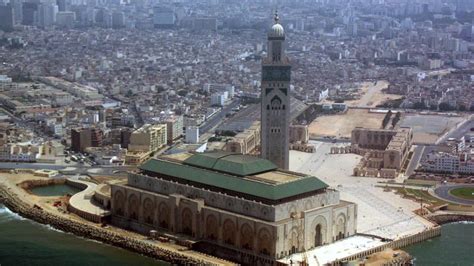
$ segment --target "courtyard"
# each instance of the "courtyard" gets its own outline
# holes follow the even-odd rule
[[[419,207],[419,203],[403,198],[392,192],[385,192],[378,182],[386,182],[387,179],[366,177],[356,177],[352,176],[353,168],[359,161],[361,156],[353,154],[329,154],[330,148],[335,145],[344,145],[343,143],[336,144],[324,142],[310,141],[316,148],[316,153],[306,153],[295,151],[290,151],[290,170],[309,174],[319,178],[334,188],[340,191],[341,199],[357,203],[358,207],[358,211],[357,232],[362,233],[371,234],[391,239],[396,239],[401,237],[418,233],[432,226],[431,223],[421,218],[412,212]]]

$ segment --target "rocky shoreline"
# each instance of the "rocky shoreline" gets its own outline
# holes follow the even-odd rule
[[[468,221],[469,222],[474,222],[474,215],[451,214],[450,214],[437,214],[439,215],[434,215],[428,218],[432,221],[440,225],[451,223],[462,222]]]
[[[135,252],[147,256],[174,264],[185,265],[214,265],[211,263],[204,261],[169,250],[157,247],[144,241],[124,236],[111,231],[90,225],[85,224],[69,219],[64,218],[44,211],[37,207],[29,205],[21,200],[15,195],[0,185],[0,198],[2,198],[4,205],[14,212],[19,214],[24,217],[43,224],[47,224],[56,229],[89,239],[98,241]]]

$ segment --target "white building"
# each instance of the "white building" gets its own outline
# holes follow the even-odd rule
[[[449,173],[468,174],[474,174],[474,155],[471,153],[465,152],[458,154],[453,154],[441,152],[427,154],[429,155],[426,161],[422,163],[422,169],[429,172]]]
[[[226,98],[224,94],[222,93],[215,93],[211,95],[211,105],[214,106],[223,106],[225,103]]]
[[[195,126],[187,126],[186,129],[185,142],[191,144],[195,144],[199,142],[199,127]]]

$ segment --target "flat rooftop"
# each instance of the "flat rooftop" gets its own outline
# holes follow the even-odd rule
[[[300,253],[293,254],[278,261],[287,264],[293,263],[293,265],[299,265],[299,262],[303,262],[306,255],[307,263],[310,265],[323,265],[332,262],[336,260],[345,258],[367,250],[381,246],[384,244],[380,239],[366,236],[355,235],[336,242]]]
[[[248,179],[252,179],[259,180],[269,183],[276,184],[280,184],[293,181],[301,177],[291,173],[280,171],[273,171],[269,172],[263,173],[257,175],[248,177]]]

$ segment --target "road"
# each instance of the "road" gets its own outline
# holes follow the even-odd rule
[[[471,128],[474,128],[474,117],[472,114],[469,119],[464,122],[458,127],[454,129],[439,139],[438,138],[437,145],[446,141],[450,138],[453,138],[458,139],[470,132]]]
[[[449,193],[449,191],[456,188],[469,187],[474,187],[474,185],[471,185],[465,184],[463,185],[442,185],[435,189],[434,192],[435,195],[440,198],[447,201],[459,204],[468,205],[474,205],[474,200],[471,200],[459,198],[454,196]]]
[[[227,114],[228,114],[235,108],[240,105],[240,100],[241,99],[237,98],[227,105],[223,107],[221,111],[213,116],[202,125],[200,126],[199,131],[200,135],[207,133],[207,132],[215,127],[225,119]]]
[[[416,170],[421,159],[423,154],[424,154],[425,146],[424,146],[419,145],[415,147],[414,150],[411,160],[406,170],[405,175],[406,176],[408,177],[413,174],[415,170]]]
[[[0,162],[0,169],[31,169],[35,170],[44,169],[60,171],[61,173],[69,175],[87,175],[91,174],[113,176],[119,175],[123,175],[127,171],[133,169],[133,167],[127,166],[99,166],[93,167],[85,165],[61,165],[53,164],[31,163],[26,163],[4,162]]]

